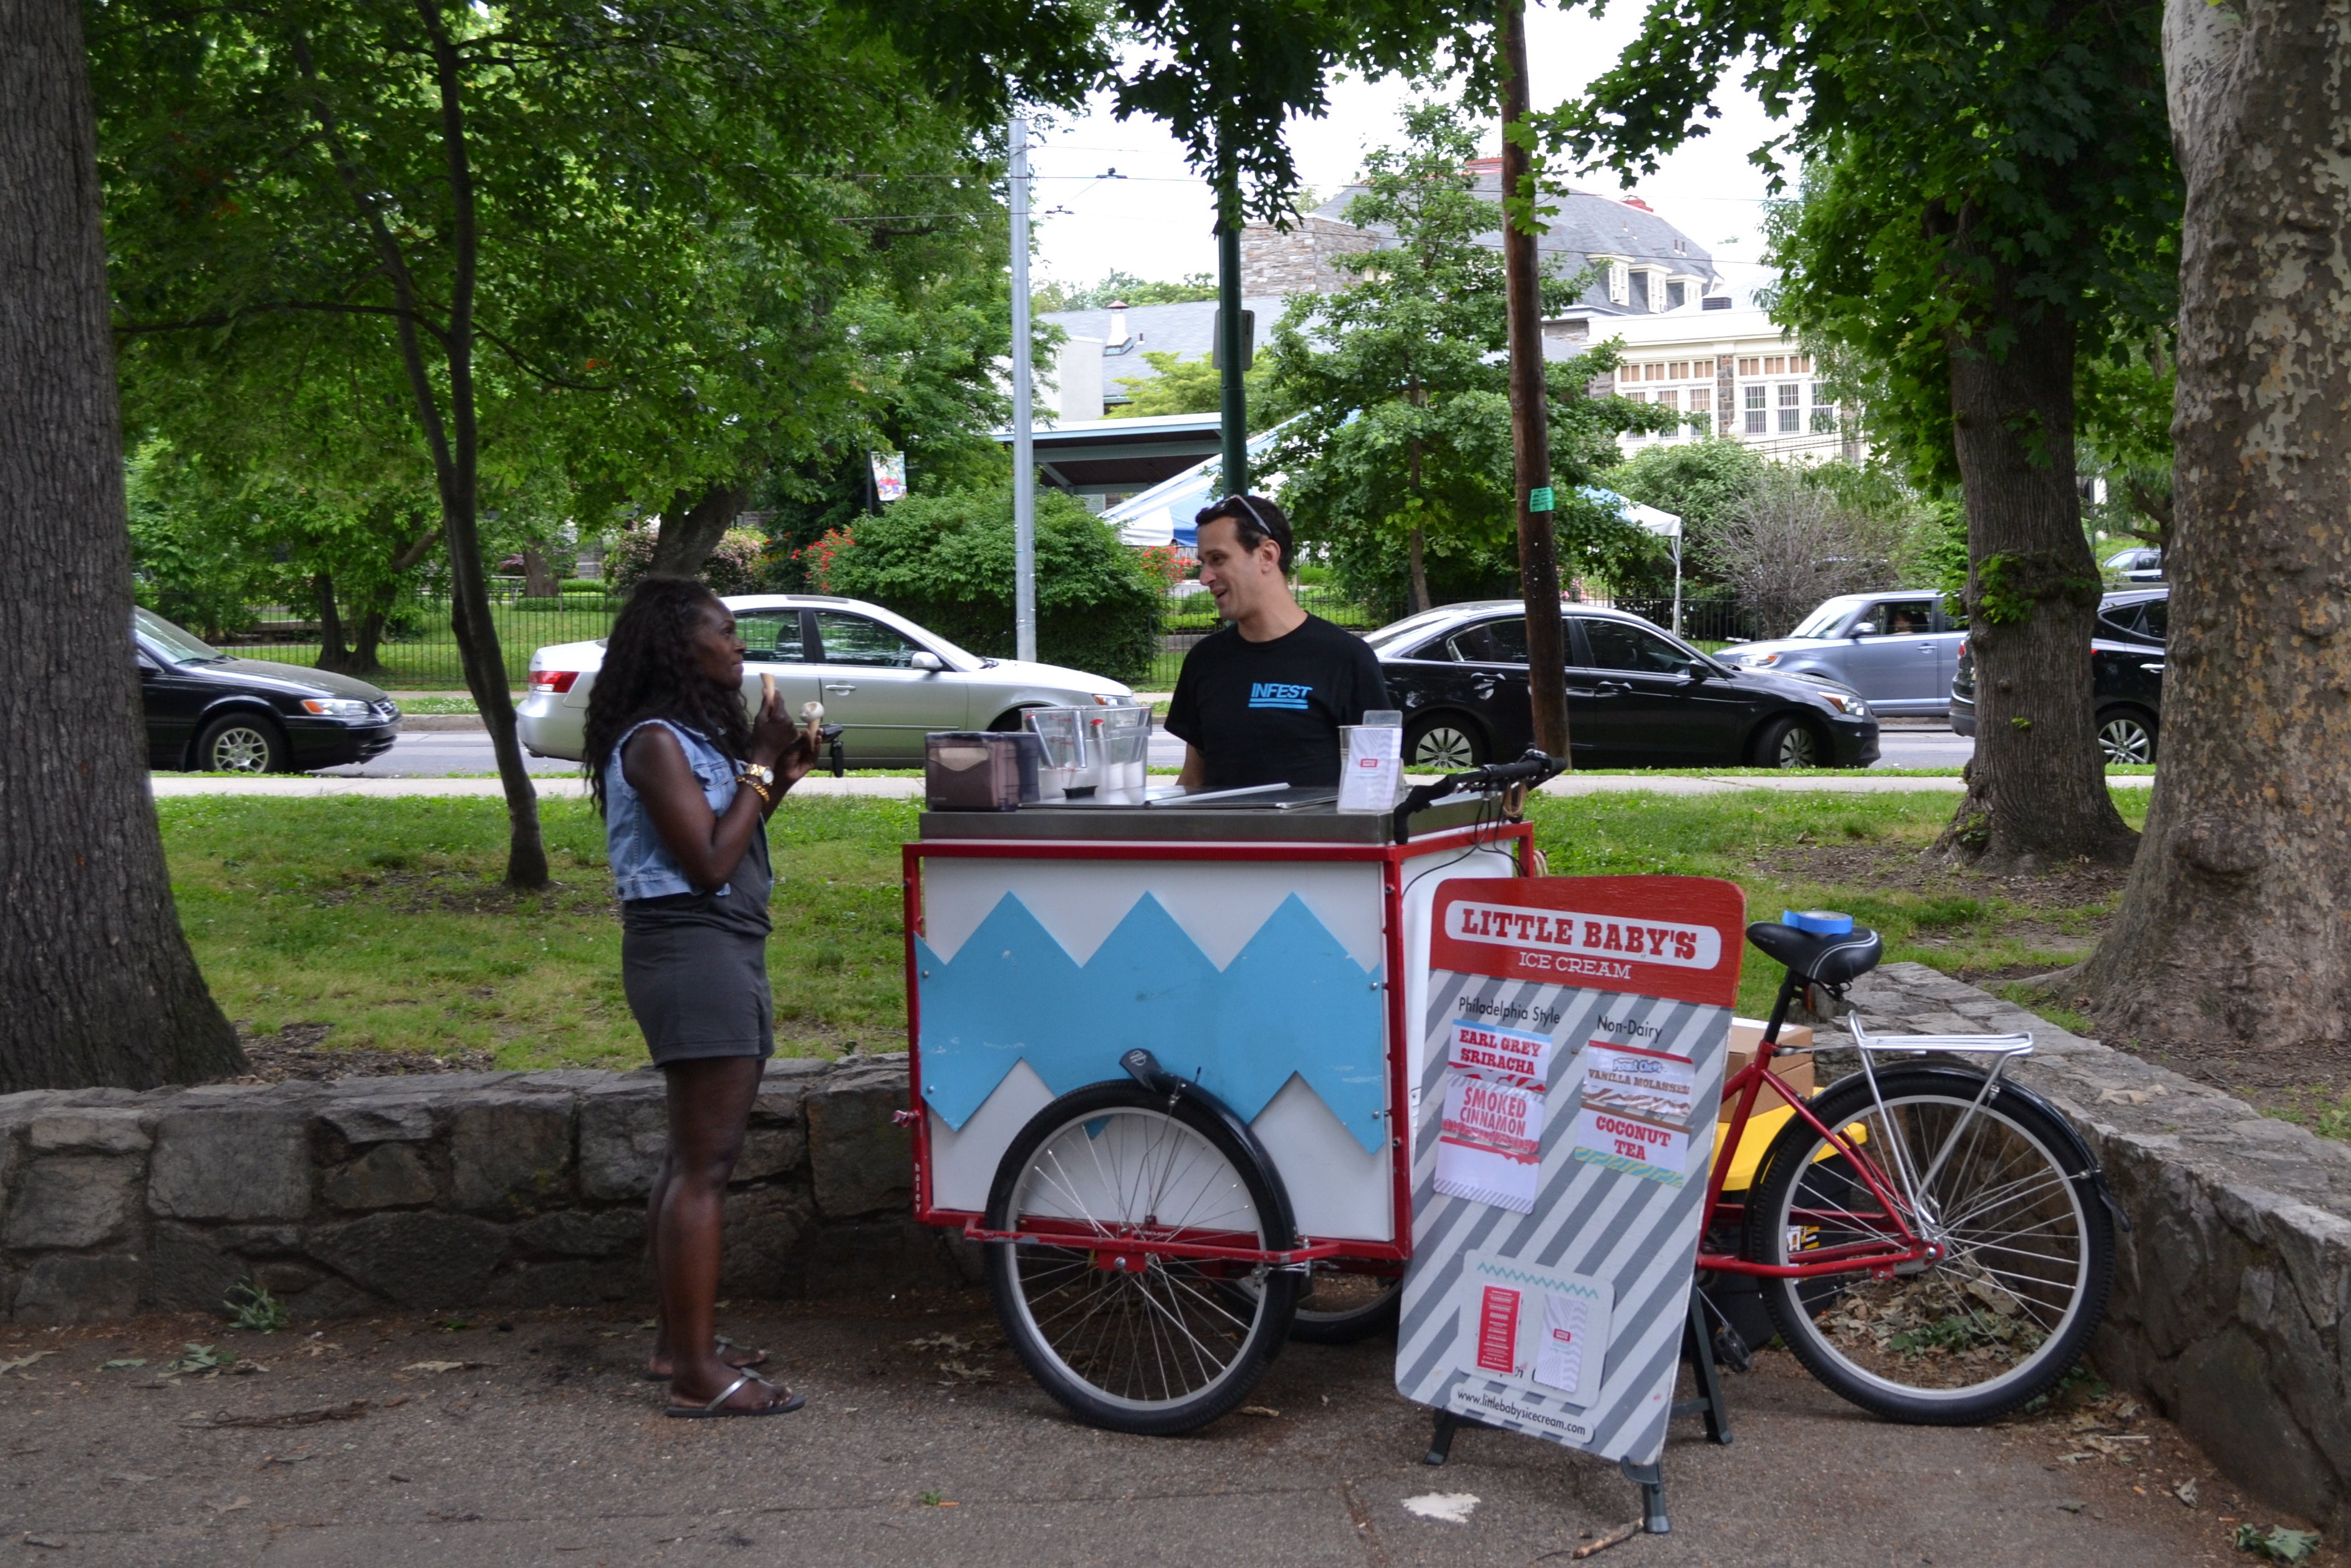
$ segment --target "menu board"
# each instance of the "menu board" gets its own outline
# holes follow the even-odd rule
[[[1433,914],[1422,1073],[1415,1096],[1413,1256],[1404,1286],[1396,1375],[1399,1391],[1425,1405],[1614,1458],[1651,1461],[1662,1450],[1687,1316],[1743,936],[1744,898],[1736,884],[1709,878],[1455,879],[1438,888]]]

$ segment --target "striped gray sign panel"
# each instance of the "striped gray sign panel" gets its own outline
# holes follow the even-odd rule
[[[1617,992],[1438,971],[1431,974],[1413,1144],[1413,1256],[1404,1284],[1396,1371],[1398,1391],[1413,1400],[1614,1459],[1653,1460],[1663,1448],[1688,1301],[1728,1047],[1729,1009]],[[1434,1184],[1452,1028],[1473,1003],[1477,1018],[1552,1036],[1536,1199],[1527,1214],[1437,1192]],[[1605,1281],[1613,1299],[1599,1386],[1582,1405],[1529,1378],[1479,1369],[1480,1323],[1470,1320],[1462,1289],[1472,1252],[1486,1260],[1518,1260],[1532,1272]],[[1575,1155],[1588,1042],[1598,1036],[1691,1059],[1694,1093],[1679,1186]]]

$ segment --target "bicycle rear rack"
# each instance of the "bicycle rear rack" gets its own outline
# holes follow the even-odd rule
[[[1993,1060],[1968,1114],[1950,1132],[1925,1172],[1913,1172],[1901,1139],[1891,1140],[1889,1149],[1898,1176],[1915,1210],[1957,1145],[1961,1130],[1998,1095],[2003,1071],[2013,1060],[2032,1054],[2034,1040],[2031,1033],[2001,1035],[1869,1035],[1856,1009],[1843,1019],[1860,1056],[1863,1070],[1881,1122],[1890,1120],[1875,1069],[1877,1054],[1990,1056]]]

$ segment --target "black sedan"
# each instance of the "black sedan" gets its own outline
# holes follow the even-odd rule
[[[2154,763],[2158,745],[2168,588],[2118,591],[2103,597],[2091,643],[2094,715],[2100,745],[2108,765]],[[1956,665],[1949,722],[1954,734],[1971,737],[1976,733],[1975,675],[1968,644],[1961,643]]]
[[[1824,682],[1728,667],[1635,616],[1572,604],[1566,608],[1571,747],[1577,767],[1865,767],[1879,756],[1878,724],[1857,693]],[[1532,742],[1524,608],[1513,600],[1449,605],[1393,623],[1366,638],[1380,658],[1391,701],[1405,714],[1405,762],[1412,771],[1450,771],[1519,754]]]
[[[326,671],[225,655],[172,622],[143,609],[133,612],[132,636],[141,678],[152,768],[256,773],[301,771],[369,760],[392,747],[400,728],[400,709],[382,691],[364,682]]]

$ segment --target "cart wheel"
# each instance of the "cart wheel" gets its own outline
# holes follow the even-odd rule
[[[1294,1342],[1329,1345],[1353,1344],[1395,1330],[1398,1322],[1402,1279],[1356,1271],[1337,1259],[1316,1260],[1298,1296],[1290,1337]],[[1228,1288],[1231,1295],[1245,1306],[1254,1301],[1255,1282],[1243,1280]]]
[[[987,1268],[998,1318],[1020,1361],[1046,1391],[1085,1422],[1135,1435],[1174,1435],[1201,1427],[1240,1405],[1289,1335],[1299,1277],[1259,1264],[1180,1258],[1144,1249],[1154,1240],[1265,1250],[1291,1244],[1280,1217],[1285,1207],[1231,1131],[1206,1106],[1149,1092],[1131,1082],[1091,1084],[1054,1101],[1027,1124],[999,1165],[985,1219],[989,1230],[1069,1237],[1069,1244],[990,1242]]]

